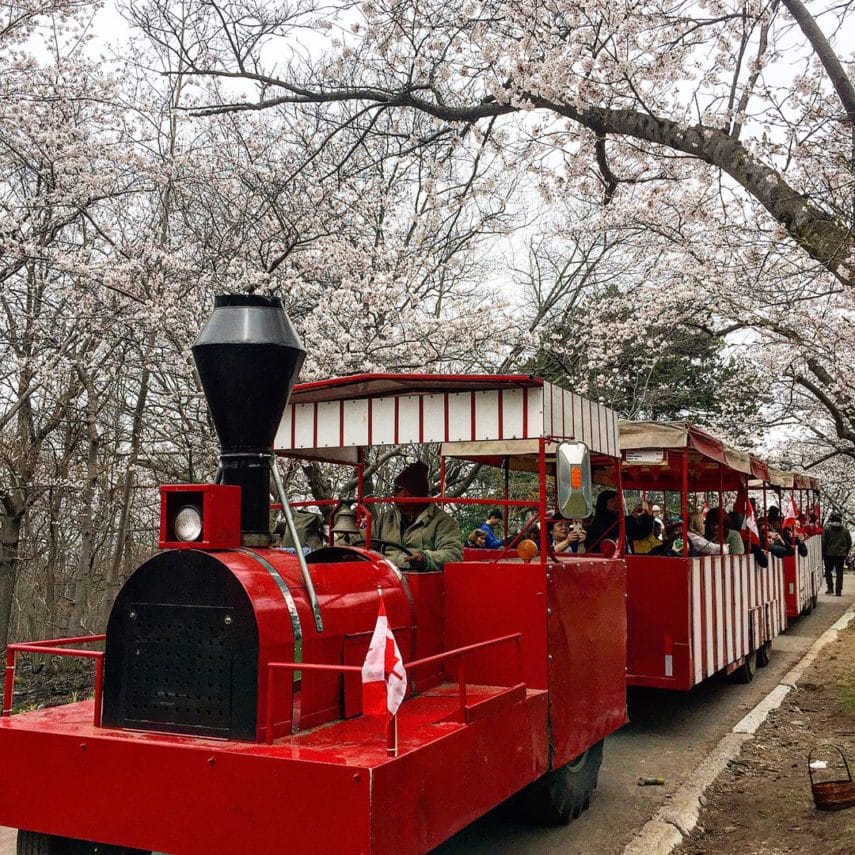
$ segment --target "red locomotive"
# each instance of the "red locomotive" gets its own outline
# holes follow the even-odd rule
[[[604,737],[625,723],[625,564],[620,558],[554,556],[546,539],[547,481],[557,473],[562,502],[590,505],[590,466],[620,468],[615,413],[524,374],[499,377],[369,375],[302,385],[288,401],[305,352],[278,299],[238,295],[217,298],[213,316],[192,349],[223,450],[218,484],[162,487],[160,551],[134,571],[114,603],[105,636],[9,645],[0,754],[8,782],[0,795],[0,824],[19,828],[18,853],[126,852],[209,853],[339,852],[424,853],[514,793],[558,820],[567,820],[587,806],[597,777]],[[443,442],[443,454],[539,472],[540,495],[524,503],[540,526],[540,553],[530,562],[507,550],[471,550],[439,572],[402,572],[375,550],[331,543],[305,556],[273,547],[269,527],[271,451],[354,465],[361,477],[364,448],[373,444]],[[22,650],[88,656],[96,661],[95,699],[10,716],[16,654]],[[374,718],[361,715],[361,668],[378,612],[378,587],[408,670],[409,692],[397,715],[397,751],[390,754],[386,733]],[[369,504],[360,479],[356,507],[362,512]],[[80,645],[104,640],[103,651]]]

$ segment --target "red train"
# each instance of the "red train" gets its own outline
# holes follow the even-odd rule
[[[548,817],[565,821],[586,808],[597,779],[604,737],[625,723],[625,563],[618,558],[554,556],[546,540],[547,482],[555,473],[565,507],[590,510],[590,450],[595,466],[619,469],[615,413],[530,376],[476,377],[355,377],[299,387],[283,417],[304,353],[278,299],[239,295],[217,298],[213,316],[192,349],[222,447],[219,484],[162,487],[160,551],[134,571],[114,603],[105,635],[9,646],[0,739],[0,757],[9,782],[0,793],[0,824],[19,828],[19,853],[126,852],[208,853],[339,852],[425,852],[513,794]],[[440,572],[402,573],[377,551],[330,544],[304,557],[274,547],[269,528],[269,482],[273,441],[282,453],[354,464],[361,476],[363,447],[388,443],[442,441],[446,452],[539,472],[540,494],[524,503],[541,526],[538,560],[474,550]],[[24,650],[90,656],[96,663],[95,699],[10,716],[16,654]],[[377,614],[378,586],[406,664],[411,689],[397,715],[398,750],[390,754],[386,731],[375,719],[361,715],[360,672]],[[104,641],[103,652],[83,644]]]
[[[192,349],[222,448],[219,483],[161,488],[160,552],[136,569],[115,600],[105,636],[9,645],[0,734],[0,759],[12,786],[0,790],[0,824],[19,828],[18,853],[239,853],[295,852],[424,853],[513,794],[530,811],[549,821],[567,821],[587,807],[597,780],[604,738],[626,722],[625,685],[687,689],[718,671],[748,678],[787,618],[809,607],[819,579],[816,550],[759,568],[749,556],[669,557],[554,554],[547,533],[548,512],[556,506],[570,517],[590,514],[592,485],[679,494],[684,523],[691,490],[718,494],[752,488],[806,486],[688,425],[619,425],[614,412],[531,375],[358,375],[294,386],[305,352],[277,299],[235,295],[217,298],[213,316]],[[538,551],[468,549],[437,572],[400,572],[380,551],[333,541],[305,556],[278,548],[270,532],[269,487],[272,476],[290,528],[293,516],[271,461],[273,454],[352,466],[356,473],[355,512],[371,547],[371,509],[390,499],[365,495],[365,449],[413,443],[441,443],[439,502],[525,508]],[[88,656],[96,665],[95,699],[10,716],[16,656],[21,651]],[[383,724],[362,714],[361,670],[377,615],[379,588],[406,665],[410,690],[396,717],[396,751]],[[445,461],[458,457],[505,471],[503,500],[445,496]],[[538,488],[526,501],[509,499],[507,484],[512,469],[535,473]],[[613,540],[624,541],[623,514]]]

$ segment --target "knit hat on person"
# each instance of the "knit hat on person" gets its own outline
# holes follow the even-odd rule
[[[489,510],[486,518],[493,518],[503,520],[503,512],[500,508],[496,507]]]
[[[395,487],[404,487],[414,496],[428,496],[429,492],[428,471],[427,465],[423,461],[418,461],[409,465],[402,470],[394,480]]]
[[[829,522],[842,522],[842,517],[840,513],[836,512],[832,512],[829,516]]]

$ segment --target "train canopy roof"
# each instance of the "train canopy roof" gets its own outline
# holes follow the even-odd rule
[[[627,488],[681,490],[681,457],[684,449],[688,455],[690,489],[699,490],[734,489],[747,478],[749,487],[760,487],[764,484],[801,489],[819,489],[819,480],[809,476],[790,473],[771,467],[755,456],[728,446],[715,436],[687,422],[644,422],[620,421],[619,428],[624,471],[623,484]]]
[[[273,445],[279,454],[332,462],[357,463],[360,447],[421,443],[443,443],[443,453],[471,458],[500,458],[536,452],[540,439],[574,439],[585,442],[593,453],[616,458],[619,454],[617,414],[612,410],[532,375],[498,375],[360,374],[295,385]]]

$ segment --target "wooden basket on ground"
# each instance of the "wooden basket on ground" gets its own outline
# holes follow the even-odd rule
[[[855,787],[846,756],[840,747],[836,745],[827,745],[820,748],[813,748],[809,754],[807,762],[808,770],[814,802],[817,809],[827,811],[836,811],[855,806]],[[815,780],[816,768],[812,765],[814,754],[823,751],[836,752],[842,761],[842,767],[846,773],[846,778],[833,780]]]

